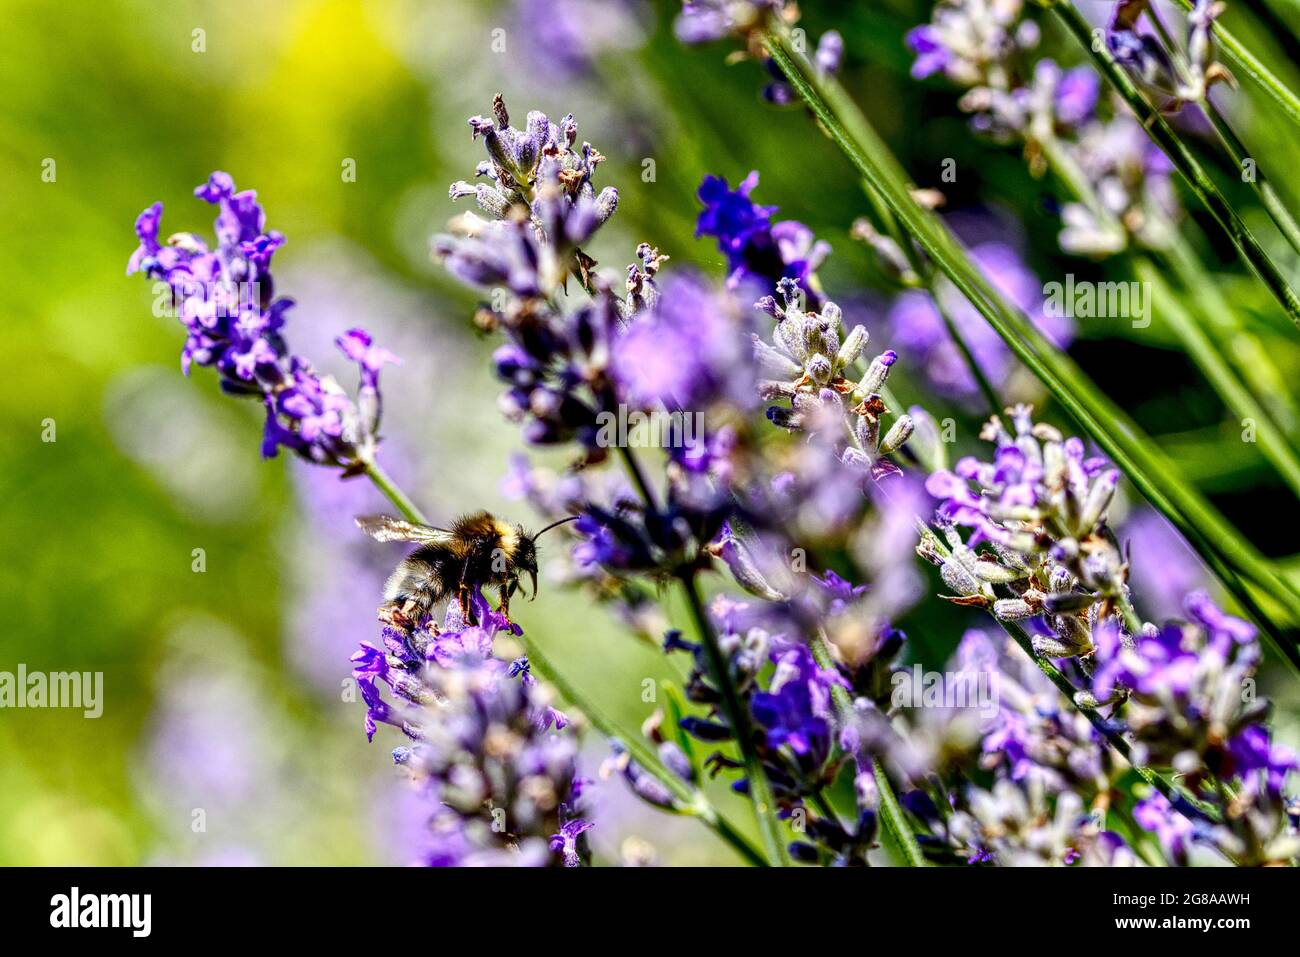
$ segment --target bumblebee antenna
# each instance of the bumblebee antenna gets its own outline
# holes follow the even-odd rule
[[[581,516],[573,515],[554,522],[546,526],[532,536],[534,541],[544,533],[552,529],[569,522],[577,520]]]

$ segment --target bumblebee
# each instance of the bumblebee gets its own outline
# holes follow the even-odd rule
[[[418,624],[438,602],[455,593],[465,622],[475,624],[469,599],[475,588],[492,585],[499,589],[499,610],[508,617],[509,600],[516,590],[522,591],[521,575],[528,574],[535,598],[538,574],[536,537],[576,516],[553,523],[534,535],[528,535],[521,525],[512,525],[483,510],[457,519],[447,530],[385,515],[357,517],[357,527],[380,542],[398,541],[418,543],[418,547],[401,562],[385,583],[379,619],[408,629]]]

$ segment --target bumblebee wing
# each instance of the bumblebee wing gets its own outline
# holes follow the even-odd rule
[[[358,527],[373,538],[381,542],[399,541],[432,544],[444,544],[451,540],[451,533],[443,529],[407,521],[388,515],[359,516],[355,520]]]

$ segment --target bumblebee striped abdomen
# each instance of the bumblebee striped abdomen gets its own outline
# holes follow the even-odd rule
[[[384,600],[399,605],[409,601],[414,603],[422,614],[428,613],[434,604],[446,597],[459,579],[461,562],[449,546],[438,544],[423,545],[403,559],[385,583]]]

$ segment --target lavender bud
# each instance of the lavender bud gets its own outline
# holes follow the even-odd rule
[[[770,346],[755,334],[752,338],[754,357],[763,373],[779,380],[788,382],[798,379],[802,372],[801,367],[786,354]]]
[[[950,589],[959,595],[965,597],[972,597],[980,594],[985,590],[985,586],[961,563],[953,558],[941,562],[940,569],[941,578]]]
[[[666,740],[659,744],[658,749],[659,757],[666,767],[683,780],[689,783],[693,783],[696,777],[694,768],[686,754],[676,742]]]
[[[826,386],[833,376],[834,372],[832,363],[822,355],[816,354],[811,357],[806,367],[807,374],[816,386]]]
[[[1062,642],[1056,638],[1049,636],[1036,634],[1032,636],[1032,646],[1038,655],[1049,658],[1063,658],[1072,657],[1078,654],[1078,649],[1072,645]]]
[[[858,358],[869,341],[869,334],[864,326],[858,324],[845,339],[836,357],[836,365],[838,369],[845,369],[851,366]]]
[[[1115,469],[1109,469],[1093,481],[1079,519],[1079,530],[1081,534],[1089,534],[1103,518],[1114,496],[1120,473]]]
[[[815,64],[820,71],[827,75],[834,75],[839,71],[842,61],[844,49],[843,37],[836,30],[829,30],[820,36],[814,58]]]
[[[1013,569],[997,563],[984,560],[979,560],[973,563],[973,571],[980,580],[993,584],[1004,584],[1024,578],[1026,574],[1024,570]]]
[[[617,208],[619,196],[618,191],[615,187],[610,186],[603,189],[596,199],[596,217],[597,225],[603,225],[613,215]]]
[[[894,351],[889,350],[876,357],[872,362],[860,384],[861,391],[869,395],[878,393],[883,386],[888,377],[890,368],[897,360],[897,355]]]
[[[1054,614],[1073,614],[1088,608],[1098,600],[1097,596],[1083,592],[1065,592],[1063,593],[1050,593],[1044,600],[1044,605],[1046,609]]]
[[[1033,608],[1026,600],[1019,598],[1013,599],[998,599],[993,606],[993,612],[995,616],[1004,621],[1014,621],[1023,620],[1034,617],[1039,614],[1041,610]]]
[[[908,409],[908,414],[912,420],[914,428],[909,447],[919,460],[925,471],[931,473],[947,469],[948,464],[947,445],[943,441],[937,422],[927,410],[917,404]]]
[[[913,420],[905,413],[897,418],[881,442],[879,448],[880,454],[887,455],[896,451],[906,443],[912,434],[914,427]]]

